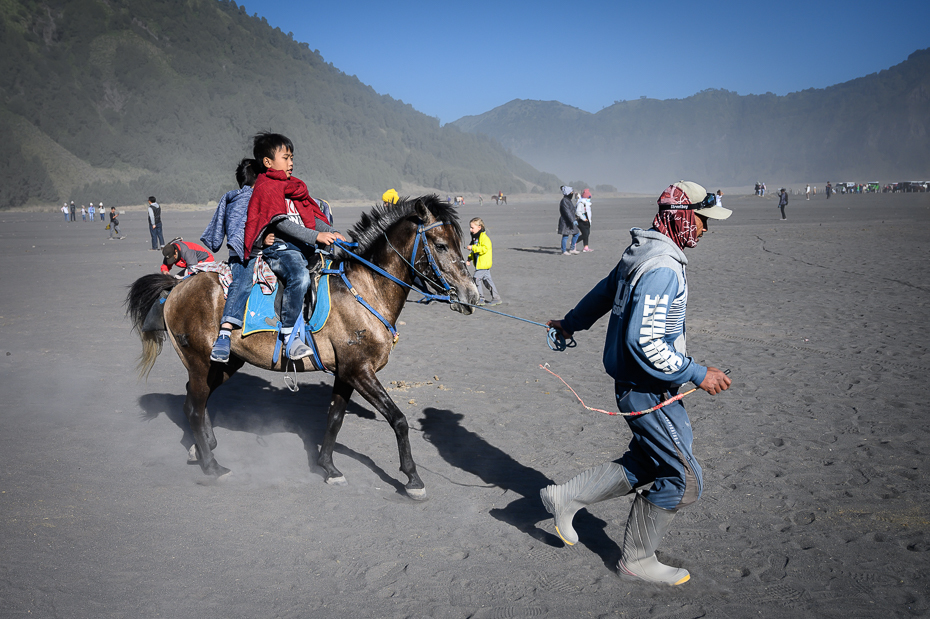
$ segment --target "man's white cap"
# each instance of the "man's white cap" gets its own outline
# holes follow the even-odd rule
[[[715,219],[726,219],[732,214],[732,210],[716,205],[716,197],[712,194],[708,193],[704,187],[692,181],[679,181],[669,186],[661,195],[657,201],[660,210],[694,210],[696,214],[706,218]]]

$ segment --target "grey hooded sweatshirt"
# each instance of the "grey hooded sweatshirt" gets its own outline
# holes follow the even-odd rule
[[[632,228],[631,233],[633,242],[626,250],[616,268],[590,291],[562,320],[563,329],[570,332],[589,329],[596,321],[610,311],[603,361],[606,372],[615,379],[617,391],[634,390],[658,394],[675,389],[685,382],[702,383],[708,370],[686,355],[685,336],[685,318],[687,303],[686,257],[670,238],[653,229]]]

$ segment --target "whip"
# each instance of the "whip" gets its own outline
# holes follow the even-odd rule
[[[634,417],[650,413],[660,409],[667,405],[680,400],[686,396],[698,390],[698,387],[693,388],[686,392],[674,396],[650,408],[640,411],[625,413],[608,411],[587,406],[573,388],[563,379],[549,369],[547,364],[538,366],[548,372],[560,380],[575,396],[585,409],[595,412],[598,412],[612,416]],[[731,370],[728,369],[723,372],[728,375]]]

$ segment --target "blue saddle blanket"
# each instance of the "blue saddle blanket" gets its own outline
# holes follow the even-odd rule
[[[275,304],[278,288],[281,284],[279,280],[270,294],[263,294],[260,284],[254,284],[247,302],[243,323],[243,336],[247,336],[253,333],[266,331],[277,332],[280,327],[280,319],[275,310]],[[317,298],[313,313],[307,325],[309,332],[314,333],[320,331],[325,325],[329,315],[331,306],[329,286],[329,274],[324,274],[320,279],[317,290]],[[329,268],[332,261],[327,261],[324,267]]]
[[[308,328],[311,333],[315,333],[319,331],[324,327],[330,313],[331,303],[330,289],[329,287],[330,275],[326,272],[320,279],[317,287],[316,304],[312,314],[308,323]],[[324,269],[330,269],[332,261],[327,259],[324,264]]]
[[[275,309],[275,301],[280,281],[275,284],[275,288],[268,294],[263,294],[260,284],[254,284],[247,302],[243,322],[243,337],[253,333],[267,331],[278,332],[280,321]]]

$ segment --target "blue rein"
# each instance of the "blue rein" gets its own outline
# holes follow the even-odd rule
[[[392,246],[385,233],[385,239],[391,248],[410,268],[413,273],[425,282],[430,282],[437,286],[442,285],[445,295],[434,294],[402,281],[385,270],[348,249],[357,247],[359,243],[353,243],[336,240],[334,244],[354,259],[379,274],[399,285],[423,295],[416,303],[430,303],[434,301],[456,303],[547,328],[547,344],[552,351],[563,351],[576,345],[574,338],[565,339],[561,332],[544,324],[458,300],[453,289],[444,278],[435,261],[425,236],[425,232],[439,226],[448,224],[442,222],[436,222],[428,226],[419,224],[410,261],[408,260]],[[337,269],[323,269],[323,274],[338,274],[357,301],[382,322],[392,335],[395,345],[399,336],[394,326],[361,297],[351,284],[345,272],[345,262],[340,262]],[[428,263],[440,284],[432,282],[415,268],[414,263],[421,238]]]
[[[421,237],[427,258],[429,264],[444,290],[445,295],[434,294],[402,281],[377,265],[355,253],[349,249],[357,247],[358,243],[335,240],[334,244],[353,259],[361,263],[380,275],[403,287],[423,295],[418,303],[429,303],[435,301],[451,303],[458,302],[454,291],[445,279],[435,262],[425,237],[427,231],[439,226],[448,224],[441,222],[436,222],[428,226],[419,225],[414,243],[411,260],[415,261]],[[393,325],[364,299],[354,288],[346,275],[344,262],[340,262],[337,269],[324,269],[321,273],[339,275],[349,291],[361,305],[382,322],[392,335],[394,344],[398,341],[399,335]],[[431,281],[419,272],[411,261],[407,260],[387,241],[392,250],[399,255],[410,268],[415,275],[420,277],[424,282]]]

